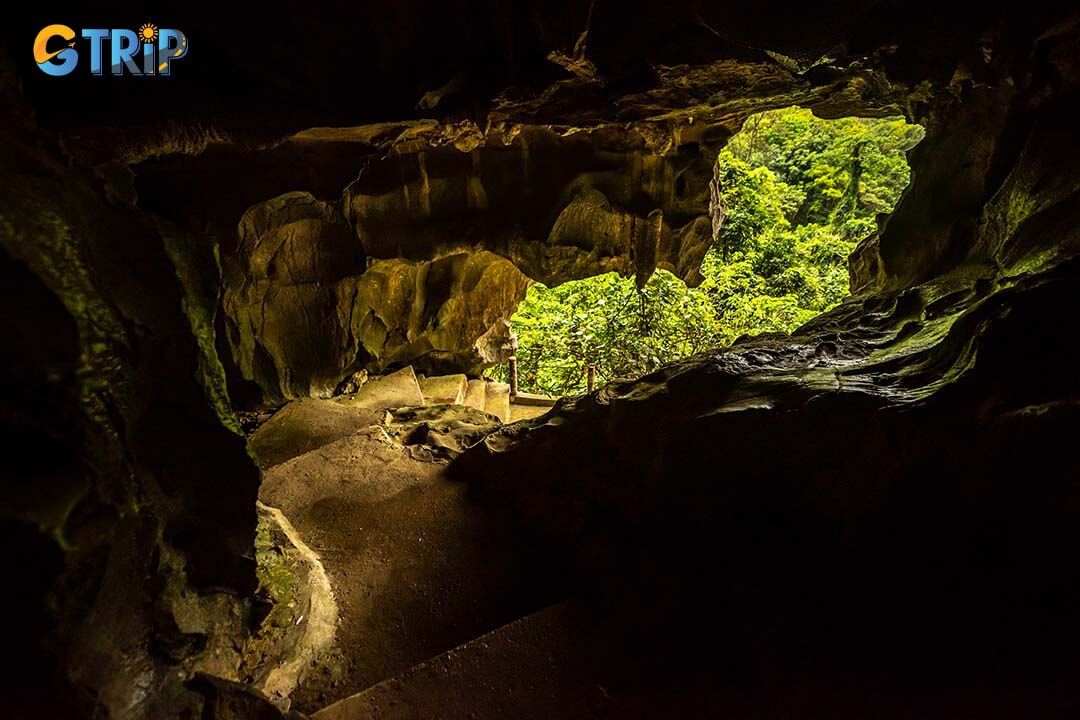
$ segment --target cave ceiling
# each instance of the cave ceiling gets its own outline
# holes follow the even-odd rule
[[[824,117],[900,115],[930,123],[934,96],[964,64],[980,60],[969,16],[932,6],[934,23],[909,23],[912,11],[864,1],[807,6],[752,3],[707,7],[697,1],[636,8],[601,2],[487,4],[410,2],[350,5],[347,21],[306,9],[292,20],[287,41],[262,45],[255,54],[212,39],[164,89],[155,85],[137,106],[123,102],[117,83],[74,82],[60,102],[32,75],[25,88],[42,124],[57,131],[77,161],[95,168],[113,196],[154,212],[218,247],[223,269],[227,366],[270,398],[329,393],[337,381],[360,366],[375,372],[410,361],[426,371],[463,370],[475,374],[506,355],[509,317],[531,279],[550,285],[612,271],[644,281],[659,267],[694,285],[721,216],[710,191],[716,153],[751,113],[798,103]],[[321,222],[298,222],[288,213],[269,213],[289,225],[264,232],[294,238],[268,263],[252,256],[254,237],[241,218],[268,204],[286,205],[290,193],[306,193]],[[247,37],[273,36],[283,15],[218,9],[212,28],[188,19],[189,35],[216,39],[222,28],[242,26]],[[510,292],[473,292],[468,304],[455,292],[470,282],[454,257],[464,253],[483,259],[491,277],[513,278]],[[418,311],[405,304],[372,305],[367,287],[377,276],[406,282]],[[328,259],[319,278],[294,265],[315,255]],[[64,110],[72,103],[88,108],[76,115]],[[433,262],[456,271],[430,273]],[[362,282],[370,266],[381,270]]]
[[[917,181],[886,229],[865,241],[851,260],[852,292],[894,291],[950,269],[975,252],[990,262],[996,250],[980,240],[979,215],[992,186],[1020,152],[1010,116],[1041,100],[1035,61],[1070,62],[1056,37],[1068,26],[1067,16],[1051,8],[1021,13],[986,7],[976,13],[945,4],[861,2],[626,5],[600,2],[470,4],[415,1],[392,4],[357,3],[336,15],[329,9],[268,13],[216,7],[213,14],[191,13],[183,26],[205,43],[168,82],[150,85],[137,104],[125,102],[122,83],[72,77],[60,95],[36,73],[24,73],[24,91],[41,125],[57,133],[67,153],[97,174],[114,200],[148,210],[216,248],[222,269],[221,350],[231,379],[255,384],[264,399],[326,394],[356,368],[377,372],[412,362],[425,372],[461,370],[475,375],[506,356],[510,342],[507,322],[531,280],[550,285],[613,271],[643,283],[660,267],[692,286],[724,215],[710,187],[716,154],[751,113],[799,104],[824,117],[901,115],[927,127],[927,140],[911,155]],[[282,37],[247,53],[223,37],[233,27],[247,37]]]

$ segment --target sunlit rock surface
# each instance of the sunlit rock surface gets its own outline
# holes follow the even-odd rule
[[[81,135],[88,158],[114,157],[137,167],[135,187],[147,208],[197,229],[219,246],[226,272],[224,279],[234,381],[254,381],[263,401],[322,394],[358,366],[381,371],[407,362],[434,372],[463,371],[473,375],[504,357],[505,321],[526,278],[552,285],[616,270],[643,285],[657,268],[669,270],[692,286],[702,281],[698,270],[723,216],[710,190],[716,153],[751,113],[800,103],[825,116],[910,114],[927,90],[906,79],[890,80],[880,55],[822,59],[829,44],[800,37],[791,47],[757,48],[716,39],[708,12],[694,6],[652,19],[665,38],[652,66],[626,62],[627,50],[646,47],[658,38],[606,10],[598,10],[595,29],[566,28],[578,52],[540,52],[525,85],[488,87],[485,114],[462,116],[459,102],[480,87],[460,73],[420,104],[435,117],[387,114],[366,125],[294,127],[274,137],[248,137],[244,130],[141,131],[125,142],[97,129]],[[341,263],[354,268],[352,280],[329,273],[318,287],[304,286],[299,267],[265,278],[252,244],[264,235],[296,234],[291,244],[337,248],[344,237],[336,217],[323,234],[312,224],[304,232],[284,215],[282,228],[251,233],[250,218],[275,214],[270,210],[297,192],[311,193],[307,203],[328,203],[339,208],[356,241],[339,249],[368,261]],[[508,294],[468,293],[476,268],[464,269],[462,256],[483,257]],[[464,274],[464,282],[451,281],[449,297],[423,287],[429,262],[434,275]],[[287,334],[286,327],[306,328],[307,342]],[[547,39],[552,31],[547,19],[534,29]],[[428,299],[430,293],[440,297],[441,311]],[[592,7],[577,20],[586,27]],[[523,277],[511,279],[510,263]]]
[[[229,342],[241,376],[258,384],[268,399],[330,396],[344,377],[361,367],[377,372],[407,362],[428,370],[462,368],[474,373],[503,359],[509,350],[508,319],[526,292],[529,280],[510,263],[490,253],[457,253],[429,261],[386,259],[365,263],[363,251],[337,206],[300,192],[285,194],[249,209],[240,220],[240,242],[236,254],[225,261],[223,301]]]

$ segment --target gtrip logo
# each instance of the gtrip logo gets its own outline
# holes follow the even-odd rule
[[[81,39],[89,45],[89,73],[98,77],[105,74],[104,63],[108,54],[109,74],[116,76],[127,74],[137,76],[170,76],[172,62],[185,56],[188,50],[188,41],[183,32],[175,29],[163,28],[148,23],[140,26],[138,30],[91,28],[81,30]],[[53,24],[45,27],[38,33],[34,42],[34,60],[41,71],[51,76],[64,76],[74,71],[80,62],[75,30],[63,24]]]

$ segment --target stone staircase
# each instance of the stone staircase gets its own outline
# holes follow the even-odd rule
[[[536,417],[545,413],[555,404],[555,398],[525,393],[511,394],[509,385],[484,379],[470,379],[464,374],[433,376],[416,375],[412,367],[408,366],[395,372],[373,378],[362,385],[356,393],[340,396],[335,400],[348,406],[374,409],[379,408],[445,404],[472,407],[495,416],[505,423]]]

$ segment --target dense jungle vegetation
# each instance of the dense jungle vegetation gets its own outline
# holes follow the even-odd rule
[[[922,139],[923,129],[900,118],[822,120],[800,107],[753,115],[720,154],[717,163],[720,194],[726,217],[703,264],[704,283],[692,290],[667,271],[658,270],[641,291],[631,279],[612,273],[550,288],[534,283],[511,321],[518,338],[519,389],[558,396],[585,390],[587,365],[596,364],[599,384],[617,377],[639,377],[663,364],[730,343],[742,336],[770,332],[789,332],[840,302],[848,293],[847,259],[858,242],[877,230],[876,215],[890,212],[910,180],[906,152]],[[506,365],[493,374],[506,378]]]

